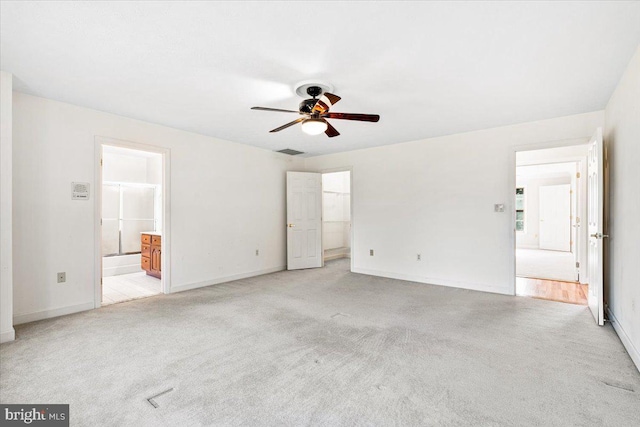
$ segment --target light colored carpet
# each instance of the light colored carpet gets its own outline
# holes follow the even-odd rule
[[[576,281],[577,277],[575,265],[575,259],[573,254],[569,252],[529,249],[516,249],[516,275],[522,277],[544,279],[566,281]]]
[[[315,425],[462,425],[505,426],[637,425],[640,405],[640,376],[611,327],[596,327],[587,307],[455,289],[348,273],[349,259],[330,261],[324,269],[282,272],[171,295],[162,295],[104,307],[100,309],[16,327],[18,341],[0,346],[0,400],[5,403],[70,403],[72,426]],[[157,410],[145,399],[170,388],[174,390],[156,399]]]

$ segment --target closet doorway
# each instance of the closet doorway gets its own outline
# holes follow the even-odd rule
[[[352,236],[351,227],[352,223],[351,194],[351,170],[344,171],[328,172],[322,174],[322,229],[323,257],[324,261],[334,260],[344,258],[351,258],[351,244]]]
[[[165,205],[165,153],[128,147],[132,144],[101,143],[97,141],[96,146],[99,157],[99,175],[97,192],[99,221],[99,246],[98,263],[99,285],[96,291],[96,307],[113,304],[166,293],[163,253],[166,246],[164,241]]]

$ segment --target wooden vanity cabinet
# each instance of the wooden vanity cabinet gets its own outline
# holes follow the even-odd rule
[[[141,268],[146,271],[146,274],[161,279],[161,236],[149,234],[141,234]]]

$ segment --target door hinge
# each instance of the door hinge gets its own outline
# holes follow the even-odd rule
[[[580,268],[580,263],[578,262],[575,263],[576,267],[576,268]]]
[[[103,166],[103,160],[101,157],[100,162],[100,166]]]
[[[581,174],[580,176],[580,172],[577,172],[576,174],[576,178],[580,178]]]

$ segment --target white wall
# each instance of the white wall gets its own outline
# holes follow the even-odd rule
[[[322,175],[322,181],[323,191],[347,194],[350,193],[350,171],[342,171],[336,172],[326,173]]]
[[[110,182],[143,183],[147,183],[147,158],[141,157],[114,153],[105,151],[103,154],[103,181]],[[162,156],[158,155],[159,159]]]
[[[610,237],[608,243],[608,254],[606,266],[606,298],[610,312],[614,320],[613,324],[638,368],[640,369],[640,131],[640,47],[639,47],[620,81],[605,110],[605,146],[607,151],[609,178],[607,184],[609,190],[608,233]]]
[[[0,74],[0,342],[12,341],[15,336],[13,325],[13,309],[12,300],[13,296],[12,239],[12,117],[12,75],[3,71]]]
[[[90,182],[95,189],[95,137],[100,136],[147,144],[170,149],[171,175],[171,291],[207,285],[234,278],[282,269],[285,265],[285,170],[303,170],[303,160],[264,150],[19,93],[14,93],[13,111],[14,115],[14,319],[19,323],[94,307],[94,201],[71,201],[70,183],[74,181]],[[56,272],[67,272],[67,283],[56,284]]]
[[[541,149],[540,145],[558,144],[571,145],[586,143],[597,127],[603,125],[603,111],[584,114],[412,142],[305,159],[309,171],[319,171],[352,166],[353,234],[352,250],[354,271],[358,272],[430,283],[509,294],[514,293],[514,228],[515,146]],[[495,203],[505,203],[505,213],[494,213]],[[375,249],[375,256],[369,256],[369,249]],[[422,261],[416,261],[418,252],[422,255]]]
[[[147,184],[162,185],[162,154],[143,152],[136,150],[110,146],[103,146],[103,181],[134,183],[138,184],[142,183]]]
[[[539,207],[539,191],[541,186],[569,184],[573,187],[572,178],[568,173],[563,176],[555,177],[545,177],[525,176],[516,178],[516,186],[525,188],[525,228],[524,232],[516,232],[516,247],[521,248],[539,249]],[[572,212],[575,207],[572,202]]]
[[[106,150],[102,155],[104,162],[102,170],[102,177],[103,181],[112,182],[124,182],[136,184],[161,184],[150,170],[161,170],[162,162],[162,156],[159,154],[152,158],[116,153]],[[162,180],[162,174],[159,179]]]

